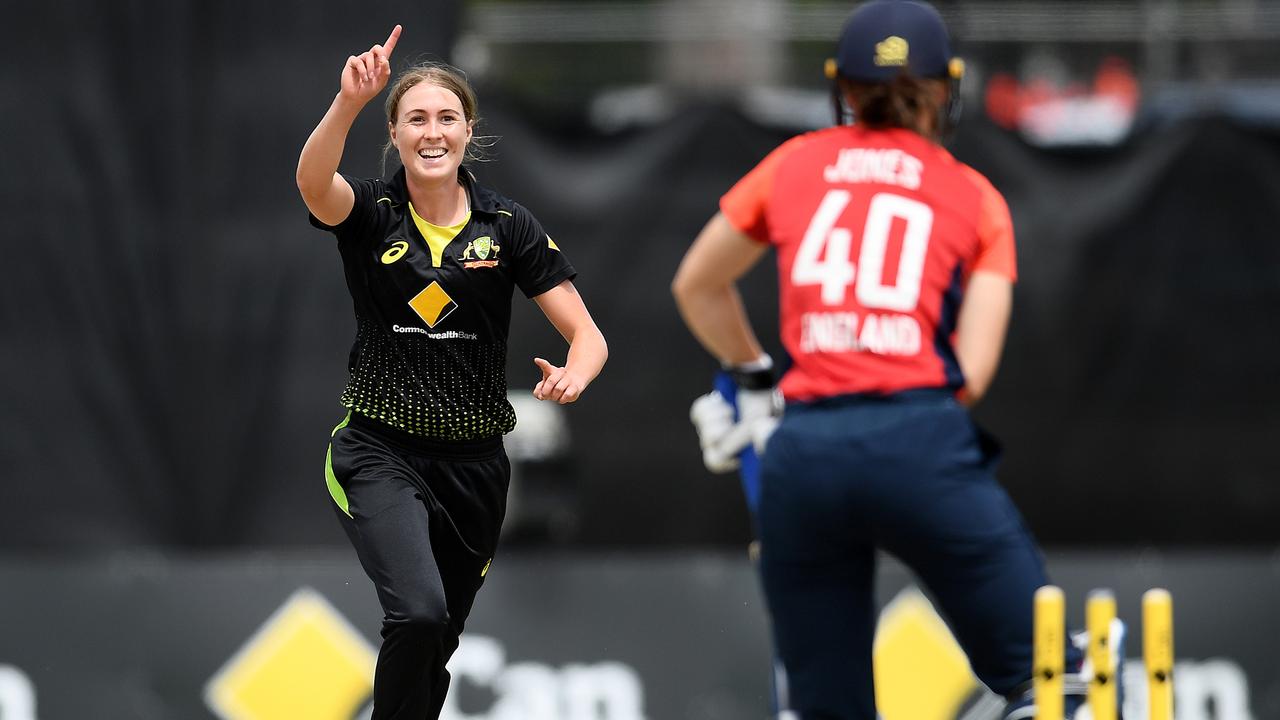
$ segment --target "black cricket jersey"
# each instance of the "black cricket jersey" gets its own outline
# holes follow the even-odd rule
[[[337,226],[330,227],[311,216],[312,225],[335,233],[358,326],[349,361],[350,378],[341,398],[342,405],[357,413],[418,436],[448,440],[474,440],[506,434],[515,427],[515,413],[507,399],[505,368],[513,289],[517,286],[531,299],[577,274],[532,214],[522,206],[478,184],[465,167],[458,172],[470,202],[470,220],[447,244],[433,251],[411,215],[404,168],[385,180],[345,177],[356,195],[350,216]]]

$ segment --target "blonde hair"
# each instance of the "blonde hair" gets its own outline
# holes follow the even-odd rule
[[[463,161],[483,162],[489,159],[487,151],[495,144],[497,137],[475,135],[474,128],[479,125],[478,103],[476,94],[462,71],[446,63],[429,61],[413,65],[403,71],[391,87],[385,103],[387,122],[394,127],[397,118],[399,102],[407,91],[421,83],[427,83],[450,91],[458,97],[462,105],[464,120],[473,128],[473,135],[465,150]],[[383,161],[384,169],[387,158],[396,152],[394,141],[389,138],[383,148]]]

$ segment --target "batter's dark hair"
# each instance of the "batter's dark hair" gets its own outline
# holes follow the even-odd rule
[[[856,124],[875,129],[892,128],[904,128],[929,137],[936,137],[941,130],[939,120],[945,95],[938,90],[946,87],[946,80],[918,77],[905,72],[884,83],[859,82],[840,76],[837,83],[842,96],[850,102]]]

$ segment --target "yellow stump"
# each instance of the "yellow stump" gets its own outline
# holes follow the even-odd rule
[[[1061,720],[1064,716],[1064,690],[1063,679],[1065,655],[1065,602],[1062,590],[1055,586],[1044,586],[1037,590],[1034,597],[1033,660],[1033,686],[1036,709],[1035,720]]]
[[[1143,637],[1144,661],[1148,684],[1150,715],[1150,720],[1173,720],[1173,709],[1172,675],[1174,659],[1173,640],[1173,619],[1171,594],[1166,590],[1157,588],[1146,591],[1143,596]]]
[[[1093,670],[1093,675],[1088,684],[1088,702],[1094,720],[1117,720],[1117,697],[1116,684],[1119,680],[1115,675],[1115,665],[1113,661],[1111,630],[1112,622],[1116,616],[1116,602],[1113,594],[1108,590],[1095,590],[1089,593],[1086,604],[1086,626],[1088,637],[1088,657]]]

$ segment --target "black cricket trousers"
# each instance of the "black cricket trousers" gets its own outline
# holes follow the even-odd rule
[[[505,513],[510,467],[500,436],[477,441],[448,442],[423,439],[352,412],[333,432],[326,464],[326,478],[337,515],[377,593],[384,614],[381,646],[375,671],[373,720],[433,720],[438,718],[451,680],[445,664],[457,647],[467,617],[493,557]]]

